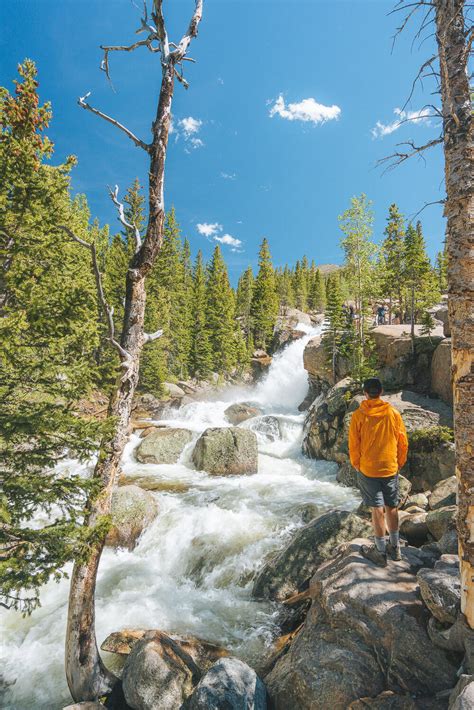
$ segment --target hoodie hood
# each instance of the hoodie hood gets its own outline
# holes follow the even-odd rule
[[[360,404],[360,408],[365,415],[371,417],[381,417],[385,416],[388,412],[390,407],[389,403],[379,398],[375,399],[371,399],[365,400]]]

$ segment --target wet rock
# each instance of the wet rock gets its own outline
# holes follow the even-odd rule
[[[210,428],[205,431],[198,440],[194,449],[192,457],[194,464],[198,470],[203,470],[212,475],[224,475],[233,474],[238,475],[255,473],[258,469],[258,460],[257,439],[255,433],[247,429],[234,427],[226,428]]]
[[[123,691],[127,703],[136,710],[153,710],[169,708],[179,708],[193,692],[194,686],[201,680],[202,672],[191,656],[185,651],[170,637],[160,632],[149,631],[145,634],[143,638],[134,645],[124,665],[122,677]]]
[[[64,710],[103,710],[104,705],[97,701],[85,701],[83,702],[75,703],[67,706],[62,709]]]
[[[155,518],[158,513],[158,504],[151,493],[142,489],[135,485],[127,485],[116,488],[112,495],[112,504],[111,511],[112,525],[107,535],[106,542],[107,546],[133,549],[137,543],[140,536],[145,529]]]
[[[456,685],[449,698],[449,710],[472,710],[474,707],[474,675],[467,675],[463,674],[460,677]]]
[[[428,528],[426,522],[427,513],[423,511],[420,513],[409,514],[401,520],[400,527],[400,534],[406,539],[410,545],[419,546],[427,542],[428,536]]]
[[[457,482],[456,476],[452,476],[440,482],[434,487],[428,500],[430,509],[435,510],[444,507],[456,504]]]
[[[321,515],[321,510],[319,506],[315,504],[309,503],[301,507],[298,512],[300,513],[302,521],[306,524],[312,521],[317,517]]]
[[[172,383],[167,383],[163,383],[163,387],[167,393],[171,398],[176,398],[178,399],[183,397],[186,393],[181,387],[176,384]]]
[[[428,512],[426,520],[429,532],[431,533],[436,540],[440,540],[445,533],[455,525],[455,519],[457,512],[457,505],[447,506],[448,507],[441,508]]]
[[[419,582],[421,595],[428,608],[438,621],[452,625],[456,620],[460,607],[460,593],[459,559],[457,555],[442,555],[440,559],[436,562],[433,569],[420,569],[417,576]]]
[[[323,345],[321,336],[317,336],[309,340],[304,350],[303,357],[304,367],[308,373],[311,391],[314,397],[329,390],[335,383],[333,372],[328,362],[327,352]]]
[[[201,669],[207,670],[219,659],[230,655],[228,650],[220,646],[190,635],[185,635],[165,634],[158,630],[130,629],[124,629],[120,631],[111,633],[104,641],[101,645],[101,649],[108,652],[123,655],[129,655],[137,642],[143,639],[146,634],[148,639],[152,637],[155,644],[163,644],[167,645],[170,638],[186,653],[188,654]]]
[[[433,354],[431,365],[431,391],[452,407],[453,401],[453,393],[451,369],[451,339],[446,339],[440,342]]]
[[[257,417],[251,424],[250,427],[252,431],[257,432],[262,435],[270,441],[275,441],[281,438],[281,434],[282,436],[280,421],[277,417],[270,415],[265,415]]]
[[[235,403],[227,408],[224,413],[229,422],[234,425],[237,425],[253,417],[260,415],[262,411],[256,407],[247,403]]]
[[[431,642],[426,630],[427,612],[418,594],[418,584],[411,562],[421,551],[403,547],[403,561],[381,568],[366,560],[360,555],[359,540],[351,543],[335,557],[321,565],[311,581],[310,590],[313,601],[304,626],[287,651],[264,679],[275,710],[287,710],[291,708],[310,708],[316,710],[331,708],[347,708],[353,702],[366,697],[375,698],[385,691],[399,692],[402,687],[406,693],[432,697],[438,692],[454,685],[458,663],[449,654],[438,648]]]
[[[182,481],[170,479],[164,479],[155,475],[138,474],[128,475],[122,474],[119,481],[119,486],[134,485],[148,491],[175,493],[181,493],[185,492],[191,488],[189,484]]]
[[[255,580],[252,592],[254,597],[262,597],[279,600],[283,600],[303,590],[308,581],[322,562],[332,556],[336,547],[342,543],[370,532],[370,525],[355,514],[350,512],[335,510],[324,514],[309,523],[297,531],[285,548],[266,564],[258,574]]]
[[[136,451],[136,457],[138,461],[142,463],[159,464],[172,464],[177,462],[184,448],[193,438],[193,433],[185,429],[177,428],[159,428],[147,435],[140,443]]]
[[[251,361],[251,366],[254,379],[258,380],[266,373],[268,369],[272,362],[272,358],[269,354],[262,350],[256,350],[253,354]]]
[[[385,691],[374,698],[366,697],[353,702],[349,705],[347,710],[418,710],[419,706],[417,706],[412,698],[408,695],[400,695],[390,691]]]
[[[347,487],[352,487],[357,488],[357,472],[348,461],[342,464],[339,469],[336,478],[337,482],[341,485]]]
[[[185,710],[237,710],[266,710],[267,704],[265,686],[252,668],[236,658],[226,658],[215,663],[199,682],[185,706]]]

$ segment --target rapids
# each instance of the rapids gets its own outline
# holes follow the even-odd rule
[[[110,632],[126,627],[155,628],[170,632],[194,634],[228,647],[242,659],[252,663],[265,656],[277,632],[275,604],[251,599],[252,577],[268,557],[283,546],[295,529],[302,525],[302,513],[308,504],[316,505],[320,512],[336,506],[352,509],[359,501],[353,490],[339,486],[335,480],[337,465],[326,461],[309,460],[300,454],[304,416],[296,409],[307,393],[307,380],[303,365],[303,350],[307,340],[319,331],[298,325],[307,334],[276,355],[265,379],[252,388],[228,388],[211,400],[194,402],[165,414],[166,424],[183,426],[195,432],[195,439],[208,426],[229,426],[223,412],[232,402],[251,401],[275,419],[257,417],[240,425],[256,431],[259,447],[259,473],[250,476],[212,477],[193,469],[190,459],[194,442],[188,445],[176,465],[138,464],[132,455],[139,438],[131,435],[123,456],[123,472],[129,477],[152,477],[160,481],[163,489],[155,493],[161,511],[132,552],[106,549],[102,557],[96,593],[97,637],[100,644]],[[42,606],[26,619],[16,612],[2,612],[4,697],[1,706],[7,710],[57,710],[70,701],[62,666],[67,608],[68,580],[46,585],[41,592]],[[111,654],[104,654],[109,665],[115,660]]]

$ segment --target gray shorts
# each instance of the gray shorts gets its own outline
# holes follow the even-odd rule
[[[398,507],[399,501],[399,487],[398,474],[386,477],[368,477],[358,471],[357,476],[358,487],[361,493],[364,504],[370,507],[382,507],[385,505],[392,508]]]

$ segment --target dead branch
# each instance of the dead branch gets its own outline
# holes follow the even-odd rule
[[[153,47],[152,43],[156,38],[156,34],[152,35],[150,34],[147,39],[138,41],[130,45],[108,46],[101,45],[100,47],[104,52],[104,57],[100,66],[101,70],[105,72],[108,80],[111,82],[109,62],[109,52],[119,51],[130,52],[142,46],[146,46],[150,52],[160,52],[160,47]]]
[[[112,200],[118,211],[118,218],[121,223],[125,228],[129,229],[133,232],[135,244],[135,254],[140,250],[142,243],[140,232],[137,226],[133,223],[128,222],[125,216],[124,205],[118,199],[118,195],[119,189],[117,184],[113,191],[109,186],[109,193]]]
[[[418,155],[424,159],[423,153],[436,145],[443,143],[443,136],[439,136],[438,138],[432,140],[421,146],[416,146],[413,141],[407,141],[397,144],[397,146],[407,146],[411,149],[405,152],[400,151],[396,151],[392,154],[381,159],[377,163],[378,166],[389,163],[383,172],[386,172],[395,168],[413,156]]]
[[[60,229],[66,232],[71,239],[87,249],[91,252],[91,260],[96,283],[96,287],[100,303],[107,320],[108,334],[108,339],[118,352],[121,360],[121,366],[127,371],[130,365],[131,356],[120,344],[115,337],[115,327],[113,319],[114,308],[108,305],[103,287],[102,277],[98,263],[96,247],[94,243],[88,242],[79,237],[68,227],[64,225],[60,225]]]
[[[420,68],[414,80],[413,81],[411,89],[409,95],[406,100],[402,108],[403,111],[410,101],[413,95],[417,82],[422,80],[424,70],[428,67],[432,67],[432,63],[439,55],[434,55],[424,62]]]
[[[102,118],[116,127],[127,135],[137,147],[140,147],[149,153],[150,151],[150,145],[146,143],[137,137],[127,128],[116,120],[87,103],[86,99],[92,94],[89,92],[82,97],[78,97],[78,104],[83,108]]]
[[[197,37],[199,24],[202,18],[203,0],[195,0],[195,9],[186,33],[183,36],[178,46],[173,52],[175,61],[180,61],[186,54],[189,46],[193,38]],[[161,1],[159,3],[161,6]]]
[[[438,200],[429,202],[425,202],[425,204],[415,213],[409,217],[408,222],[411,223],[424,211],[427,207],[439,204],[444,205],[446,200],[442,199],[444,200]]]
[[[144,341],[145,343],[153,341],[159,338],[163,335],[163,330],[161,329],[152,333],[144,333]]]

